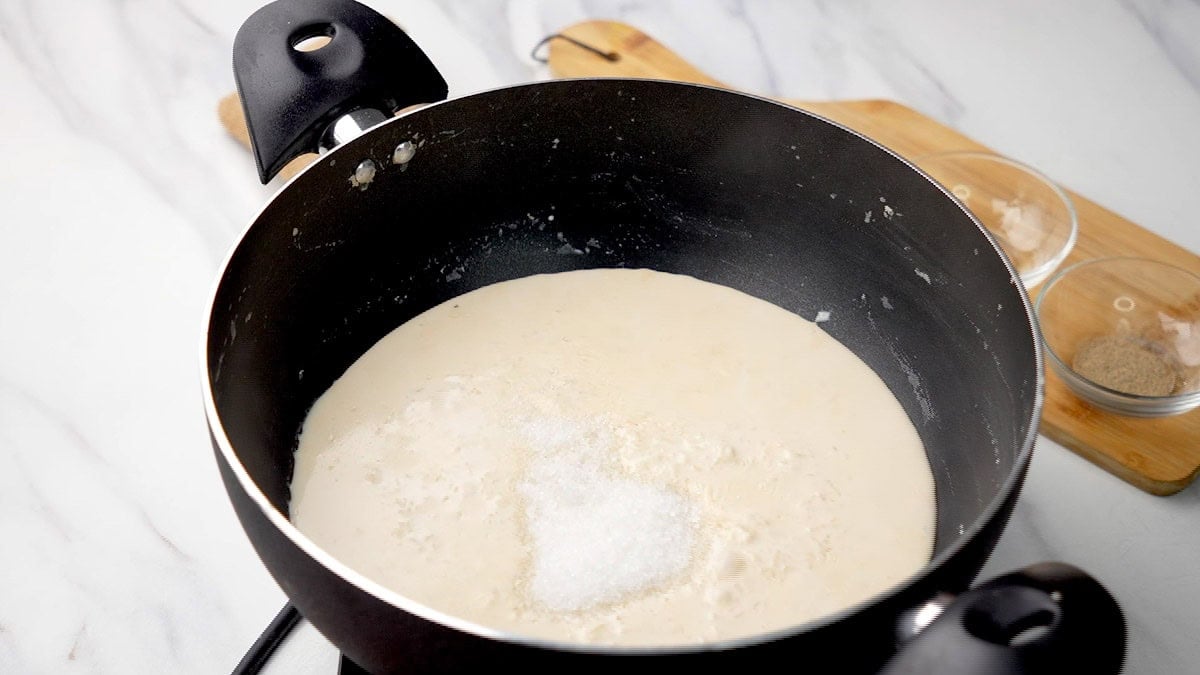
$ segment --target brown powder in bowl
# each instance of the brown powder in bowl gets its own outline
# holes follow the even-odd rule
[[[1178,378],[1174,367],[1168,358],[1143,342],[1131,338],[1111,335],[1091,339],[1078,348],[1071,367],[1075,372],[1093,382],[1123,393],[1145,396],[1168,396],[1176,390]]]

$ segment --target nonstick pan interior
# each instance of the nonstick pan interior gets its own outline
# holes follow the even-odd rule
[[[896,156],[840,128],[785,106],[714,89],[649,81],[589,80],[552,82],[500,90],[439,104],[390,122],[323,158],[269,203],[231,256],[216,295],[207,343],[207,367],[220,424],[238,458],[273,505],[286,514],[295,437],[309,406],[366,348],[403,321],[451,297],[491,283],[538,273],[598,267],[643,267],[684,274],[742,290],[810,319],[828,311],[823,328],[874,367],[904,406],[925,444],[937,485],[937,553],[952,546],[1015,490],[1026,465],[1039,403],[1040,368],[1025,298],[995,246],[971,217],[940,189]],[[349,180],[362,159],[372,159],[380,170],[365,187]],[[407,140],[417,151],[406,164],[393,164],[395,148]]]

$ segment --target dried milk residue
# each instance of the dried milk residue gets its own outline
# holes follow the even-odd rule
[[[1158,317],[1163,331],[1169,338],[1175,349],[1176,356],[1184,366],[1191,367],[1200,366],[1200,321],[1190,321],[1177,319],[1162,312],[1158,312]]]
[[[551,609],[562,611],[582,610],[658,586],[686,569],[691,559],[695,521],[689,501],[669,489],[622,477],[605,466],[604,457],[613,439],[595,424],[586,428],[563,421],[536,420],[525,425],[525,434],[533,446],[532,458],[520,491],[526,502],[525,512],[534,550],[530,589],[535,600]]]
[[[993,213],[1000,218],[999,226],[1009,244],[1018,251],[1025,252],[1036,251],[1047,236],[1044,227],[1044,212],[1038,204],[1024,203],[1019,200],[994,199],[990,202]]]

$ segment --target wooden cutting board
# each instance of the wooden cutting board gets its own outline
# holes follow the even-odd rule
[[[1043,434],[1139,488],[1157,495],[1170,495],[1189,485],[1200,472],[1200,409],[1171,418],[1137,419],[1108,414],[1087,404],[1073,396],[1051,368],[1047,367],[1046,401],[1040,430]],[[680,81],[724,87],[658,42],[631,26],[611,21],[588,21],[565,28],[560,34],[611,56],[611,60],[562,38],[549,40],[548,55],[550,70],[556,77],[638,77]],[[784,103],[813,112],[864,134],[909,159],[942,150],[990,150],[958,132],[904,105],[884,99],[822,102],[782,99]],[[1200,257],[1069,190],[1080,222],[1077,244],[1064,265],[1095,258],[1117,255],[1145,257],[1171,263],[1200,274]],[[236,94],[222,99],[219,110],[223,123],[238,140],[249,145]],[[310,160],[311,156],[298,158],[286,171],[287,178]]]

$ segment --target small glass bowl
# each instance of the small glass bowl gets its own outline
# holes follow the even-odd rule
[[[1200,276],[1166,263],[1137,258],[1103,258],[1074,264],[1053,277],[1040,292],[1035,307],[1050,364],[1075,394],[1105,411],[1136,417],[1160,417],[1186,412],[1200,405]]]
[[[1031,288],[1040,283],[1062,263],[1075,244],[1078,226],[1074,205],[1066,193],[1047,177],[1030,167],[1010,159],[989,153],[964,151],[932,154],[915,159],[916,165],[953,194],[991,232],[1013,264],[1026,288]]]

